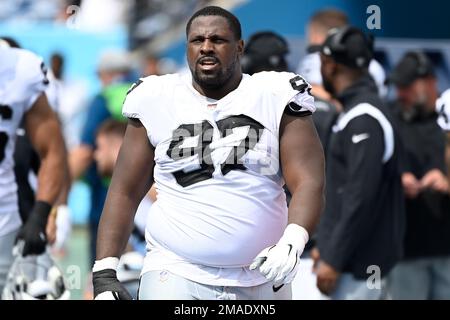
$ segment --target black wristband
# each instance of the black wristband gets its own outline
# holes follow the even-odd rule
[[[48,217],[52,208],[52,205],[47,202],[39,200],[35,202],[30,218],[36,219],[36,218],[46,224],[47,220]]]

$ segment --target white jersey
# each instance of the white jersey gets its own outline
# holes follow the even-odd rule
[[[45,91],[47,83],[42,60],[30,52],[21,49],[1,48],[0,51],[0,236],[4,235],[18,228],[21,224],[18,207],[17,187],[13,170],[14,164],[13,155],[16,137],[16,131],[25,112],[29,110],[41,93]]]
[[[436,110],[438,114],[438,123],[442,129],[446,131],[450,131],[450,89],[448,89],[437,99],[436,104]]]
[[[146,226],[146,236],[150,251],[145,263],[143,272],[161,267],[195,281],[216,285],[257,285],[266,281],[258,272],[248,270],[248,266],[259,252],[266,247],[277,243],[287,224],[287,208],[279,157],[279,129],[282,116],[286,107],[293,100],[299,107],[295,112],[309,114],[315,110],[313,99],[309,92],[309,86],[300,76],[285,72],[261,72],[251,76],[244,74],[239,87],[218,101],[205,98],[192,87],[191,75],[178,75],[152,76],[142,79],[129,93],[123,107],[123,116],[139,119],[146,129],[150,142],[155,148],[155,160],[154,177],[159,198],[151,207]],[[164,266],[158,265],[158,261],[165,261]]]

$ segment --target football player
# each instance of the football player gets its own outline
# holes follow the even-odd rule
[[[25,50],[0,46],[0,195],[0,292],[5,284],[6,276],[13,259],[12,250],[15,240],[20,240],[23,245],[23,255],[44,253],[47,242],[46,230],[47,219],[62,185],[63,179],[63,173],[66,168],[65,148],[57,118],[49,105],[44,92],[48,83],[43,62],[35,55]],[[13,168],[14,166],[13,155],[16,137],[16,131],[23,117],[25,118],[26,128],[27,133],[34,147],[41,159],[41,165],[38,176],[38,189],[34,206],[31,213],[23,226],[19,213],[17,189]]]
[[[13,156],[15,179],[17,186],[19,211],[22,221],[26,221],[33,207],[36,200],[35,195],[37,186],[31,181],[36,181],[36,176],[39,170],[40,160],[38,153],[34,150],[29,139],[26,134],[24,120],[23,118],[16,132],[17,136],[15,140],[15,148]],[[56,209],[47,223],[46,231],[48,243],[52,245],[54,252],[62,251],[64,244],[70,235],[71,230],[70,211],[67,205],[67,200],[71,182],[68,171],[64,180],[64,184],[56,204]],[[49,104],[59,117],[60,111],[61,85],[57,79],[52,69],[48,70],[42,69],[49,81],[45,91]],[[12,38],[8,37],[0,37],[0,45],[15,48],[21,48],[20,44]],[[55,60],[54,55],[51,60]]]
[[[129,120],[102,215],[97,242],[97,259],[93,268],[94,296],[98,299],[130,299],[130,295],[117,279],[116,268],[133,226],[133,216],[139,203],[154,181],[158,192],[157,201],[152,205],[147,219],[146,236],[148,252],[144,261],[138,299],[291,299],[290,283],[297,272],[300,256],[316,224],[324,202],[324,155],[310,115],[315,109],[309,85],[300,75],[284,72],[263,72],[252,75],[242,74],[240,60],[243,50],[240,23],[236,17],[222,8],[210,6],[197,11],[187,23],[187,57],[191,73],[148,77],[140,80],[131,88],[123,106],[123,113]],[[288,211],[283,186],[285,182],[293,194]]]

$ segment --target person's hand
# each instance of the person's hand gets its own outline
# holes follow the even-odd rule
[[[421,184],[412,173],[408,172],[402,174],[402,182],[403,188],[407,197],[412,199],[417,197],[421,190]]]
[[[284,234],[276,245],[264,249],[257,255],[250,266],[250,270],[254,270],[258,268],[261,273],[265,276],[267,280],[274,282],[274,286],[277,287],[290,283],[294,278],[298,270],[300,257],[309,238],[307,231],[302,227],[296,224],[289,224],[286,228]]]
[[[423,189],[428,188],[429,188],[442,193],[447,193],[449,190],[449,184],[448,179],[441,171],[437,169],[433,169],[426,173],[422,178],[420,182],[420,184]]]
[[[118,257],[109,257],[96,261],[93,268],[93,272],[92,276],[94,296],[94,300],[132,300],[132,297],[128,291],[124,287],[117,278],[116,272],[119,261]]]
[[[46,235],[48,243],[48,244],[52,245],[55,243],[56,239],[57,228],[56,221],[56,210],[57,209],[53,208],[49,216],[48,216],[46,228]]]
[[[310,256],[313,261],[313,270],[312,270],[315,274],[318,264],[318,263],[320,259],[320,253],[317,247],[315,247],[311,250],[310,255]]]
[[[19,241],[23,241],[24,245],[23,246],[22,255],[26,256],[31,254],[36,255],[42,254],[45,250],[47,245],[46,228],[48,216],[51,209],[51,205],[43,201],[37,201],[34,206],[32,211],[29,217],[18,233],[16,240],[16,244]]]
[[[340,275],[341,274],[330,265],[321,260],[318,264],[316,268],[317,282],[317,286],[320,291],[324,294],[329,295],[335,290],[336,283]]]

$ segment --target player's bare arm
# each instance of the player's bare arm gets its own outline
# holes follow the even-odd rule
[[[29,111],[25,114],[26,130],[33,145],[41,159],[41,165],[38,175],[38,188],[35,204],[29,218],[18,234],[18,239],[24,240],[23,255],[34,254],[39,254],[43,252],[47,243],[46,230],[47,220],[52,207],[56,200],[64,183],[64,174],[67,170],[66,154],[64,142],[58,120],[56,115],[50,107],[44,92],[37,99]]]
[[[26,114],[26,129],[32,143],[39,155],[42,163],[38,175],[38,183],[39,187],[36,195],[37,200],[45,201],[51,204],[55,203],[62,187],[64,184],[63,178],[67,169],[66,152],[63,138],[61,133],[61,129],[56,115],[49,105],[45,94],[42,94],[36,101],[31,109]]]
[[[311,117],[312,116],[300,117],[295,117],[284,114],[282,119],[280,131],[280,158],[283,175],[286,184],[292,195],[288,213],[289,223],[294,223],[304,227],[310,235],[318,222],[324,204],[325,168],[324,153]]]
[[[286,184],[292,195],[288,213],[288,225],[278,243],[263,250],[254,260],[250,268],[252,270],[257,268],[269,281],[273,281],[273,290],[277,291],[285,284],[289,283],[294,279],[299,267],[299,260],[306,244],[317,223],[324,204],[324,186],[325,182],[324,157],[323,150],[313,123],[310,116],[299,117],[283,114],[280,127],[280,160],[283,174]]]

